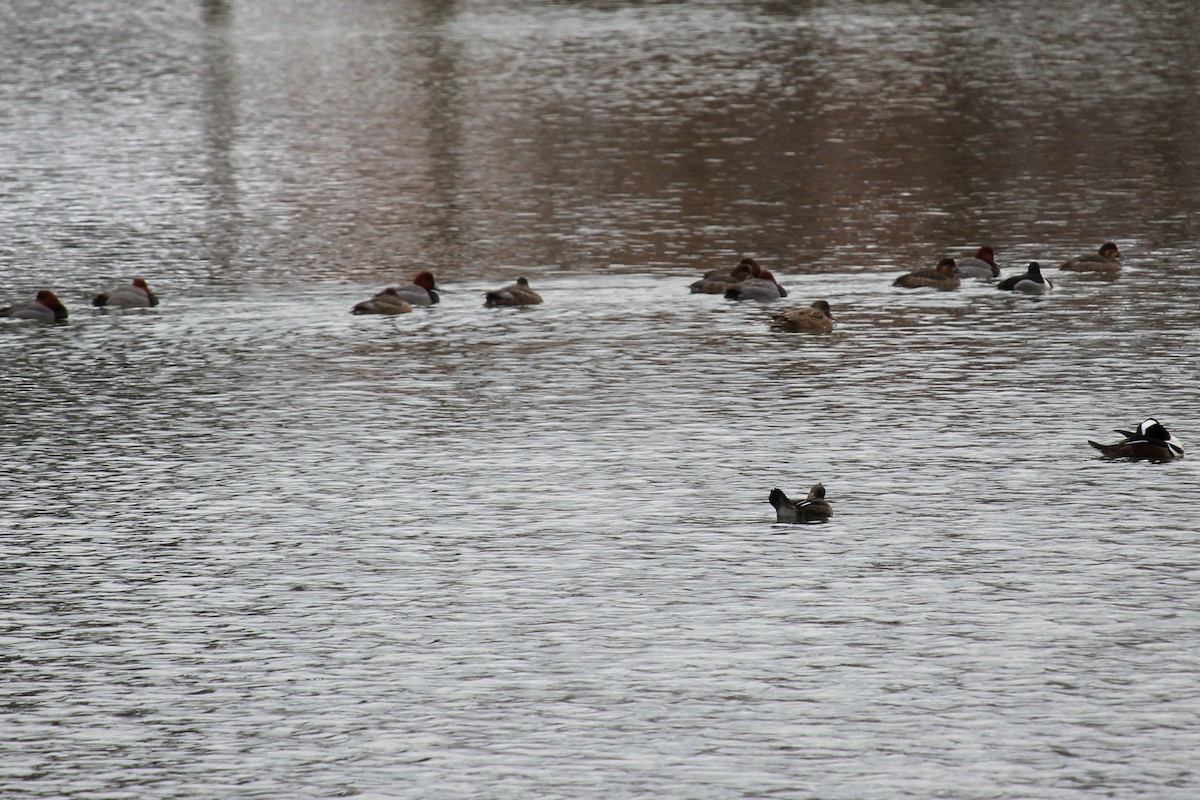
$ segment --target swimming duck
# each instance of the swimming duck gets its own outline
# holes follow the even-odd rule
[[[732,286],[759,274],[761,268],[753,258],[743,258],[738,265],[730,269],[715,269],[708,272],[700,279],[692,283],[689,288],[691,293],[723,294]]]
[[[831,506],[825,499],[826,490],[822,483],[817,483],[812,486],[806,499],[799,502],[792,502],[780,489],[775,488],[771,491],[768,499],[772,506],[776,508],[778,522],[800,523],[821,522],[828,520],[833,514]]]
[[[941,260],[935,268],[914,271],[899,277],[893,282],[893,286],[908,288],[932,287],[941,290],[952,290],[960,287],[961,281],[957,273],[957,265],[954,258],[946,258]]]
[[[118,287],[95,295],[90,303],[96,307],[141,308],[158,306],[159,301],[156,295],[152,292],[143,278],[135,277],[130,284]]]
[[[962,259],[957,262],[957,273],[961,278],[971,277],[969,278],[991,279],[998,278],[1001,274],[1000,269],[996,263],[994,249],[989,245],[982,245],[973,257]]]
[[[1052,290],[1052,283],[1042,275],[1039,262],[1030,262],[1026,272],[1020,275],[1011,276],[997,284],[997,289],[1021,292],[1031,294],[1040,294]]]
[[[519,306],[539,304],[543,302],[541,296],[530,288],[528,279],[523,276],[519,276],[514,284],[485,293],[485,306]]]
[[[1089,444],[1107,456],[1113,458],[1144,459],[1158,461],[1164,461],[1183,457],[1184,451],[1182,444],[1169,433],[1165,427],[1154,418],[1148,418],[1138,426],[1136,433],[1119,429],[1115,432],[1125,437],[1122,441],[1108,446],[1088,439]]]
[[[394,288],[388,288],[378,293],[370,299],[356,304],[350,312],[357,315],[370,314],[396,314],[412,312],[412,305],[402,297],[398,290]]]
[[[1118,271],[1121,267],[1120,261],[1122,257],[1116,244],[1112,242],[1106,242],[1095,252],[1071,259],[1061,265],[1060,270],[1079,271],[1112,272]]]
[[[824,300],[816,300],[808,307],[798,307],[776,314],[772,316],[772,328],[792,332],[802,332],[827,333],[833,330],[835,320],[832,316],[831,308],[828,302]]]
[[[787,296],[786,290],[778,284],[772,273],[768,270],[760,268],[756,275],[731,286],[725,291],[725,298],[735,300],[753,300],[763,302],[769,302]]]
[[[44,322],[65,322],[69,316],[69,312],[52,290],[44,289],[38,291],[34,300],[16,303],[0,309],[0,317],[8,317],[16,319],[26,319]]]
[[[440,299],[435,282],[433,273],[429,271],[421,271],[415,275],[411,284],[393,288],[394,293],[401,299],[414,306],[427,306],[438,303]]]

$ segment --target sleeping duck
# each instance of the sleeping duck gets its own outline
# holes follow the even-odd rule
[[[29,301],[19,302],[0,309],[0,317],[35,320],[41,322],[66,322],[69,316],[68,310],[61,302],[54,292],[48,289],[38,290],[34,299]]]
[[[540,304],[543,302],[541,296],[530,288],[528,279],[523,276],[519,276],[515,283],[500,289],[485,292],[485,306],[520,306]]]
[[[702,278],[690,284],[690,293],[723,294],[731,287],[751,277],[756,277],[760,270],[759,265],[751,258],[743,258],[738,265],[730,269],[721,268],[708,271]]]
[[[957,264],[954,258],[946,258],[941,260],[935,268],[914,271],[899,277],[893,282],[893,286],[908,288],[932,287],[941,290],[952,290],[960,287],[961,281],[957,273]]]
[[[835,320],[832,316],[831,308],[828,302],[824,300],[816,300],[808,307],[799,307],[772,315],[771,328],[784,331],[795,332],[828,333],[833,330]]]
[[[1122,257],[1116,244],[1112,242],[1106,242],[1096,252],[1073,258],[1061,265],[1060,269],[1071,271],[1114,272],[1119,271],[1121,267],[1120,261]]]
[[[1115,432],[1125,437],[1122,441],[1109,445],[1088,440],[1089,444],[1110,458],[1143,459],[1157,461],[1164,461],[1183,457],[1184,449],[1181,443],[1171,435],[1163,425],[1153,418],[1148,418],[1138,426],[1136,433],[1119,429]]]
[[[135,277],[130,284],[121,286],[96,294],[92,299],[91,304],[96,307],[139,308],[155,307],[160,301],[142,277]]]

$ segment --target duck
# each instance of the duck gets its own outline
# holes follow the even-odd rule
[[[0,317],[34,320],[47,323],[67,321],[69,316],[68,310],[52,290],[42,289],[37,292],[33,300],[15,303],[0,309]]]
[[[411,303],[404,299],[396,288],[386,288],[368,300],[358,303],[351,309],[351,313],[356,315],[375,314],[398,314],[411,312],[413,307]]]
[[[988,280],[998,278],[1002,272],[995,262],[995,255],[994,248],[989,245],[982,245],[972,257],[961,259],[957,262],[957,273],[960,278],[976,278]]]
[[[957,264],[954,258],[943,258],[935,268],[915,271],[899,277],[893,282],[893,286],[908,288],[932,287],[943,291],[956,289],[962,284],[957,272]]]
[[[1156,419],[1151,417],[1139,424],[1135,432],[1118,429],[1114,431],[1124,437],[1122,441],[1110,445],[1088,440],[1089,444],[1106,456],[1112,458],[1142,459],[1156,461],[1165,461],[1184,457],[1184,446]]]
[[[139,308],[153,307],[159,305],[159,300],[143,278],[135,276],[130,284],[122,286],[97,294],[92,298],[91,305],[97,307]]]
[[[1011,276],[997,284],[997,288],[1001,290],[1014,291],[1031,294],[1040,294],[1050,291],[1054,285],[1042,275],[1039,262],[1030,262],[1026,272],[1020,275]]]
[[[428,306],[438,303],[440,299],[435,282],[434,274],[428,270],[419,272],[415,275],[411,284],[398,287],[393,287],[392,291],[401,299],[413,306]]]
[[[519,276],[514,284],[485,293],[485,306],[520,306],[540,304],[544,301],[538,293],[531,289],[527,277]]]
[[[826,492],[825,487],[820,483],[816,483],[811,488],[806,499],[798,502],[793,502],[778,488],[773,488],[769,495],[769,501],[776,510],[778,522],[798,523],[823,522],[829,519],[833,515],[833,511],[829,503],[825,500]]]
[[[755,260],[747,257],[742,259],[739,264],[731,269],[720,268],[708,271],[702,278],[692,283],[689,288],[691,293],[724,294],[731,287],[759,274],[761,269]]]
[[[1117,245],[1111,241],[1103,244],[1096,252],[1073,258],[1062,264],[1060,270],[1076,271],[1115,272],[1120,270],[1122,257]]]
[[[808,307],[799,307],[772,315],[772,328],[790,332],[828,333],[833,331],[835,320],[832,316],[830,304],[824,300],[816,300]]]
[[[776,279],[769,270],[760,268],[757,274],[731,286],[724,293],[725,298],[739,301],[746,300],[753,300],[761,302],[770,302],[787,296],[787,291],[777,283]]]

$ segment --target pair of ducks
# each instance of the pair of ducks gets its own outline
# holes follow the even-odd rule
[[[1134,460],[1167,461],[1184,457],[1184,447],[1157,419],[1150,417],[1139,424],[1136,431],[1116,430],[1124,439],[1114,444],[1103,444],[1089,439],[1088,443],[1107,457]],[[833,511],[826,498],[826,490],[822,483],[815,483],[804,500],[794,501],[776,486],[769,494],[768,501],[776,509],[777,523],[802,523],[825,522],[832,517]]]
[[[691,293],[720,294],[731,300],[753,300],[763,302],[768,302],[788,296],[786,289],[780,286],[772,273],[758,264],[753,258],[744,258],[732,269],[718,268],[710,271],[689,286]]]
[[[410,312],[414,306],[428,306],[441,302],[433,273],[429,271],[421,271],[415,275],[411,284],[399,287],[388,287],[368,300],[356,304],[351,310],[351,314],[397,314]],[[541,296],[531,289],[527,278],[521,275],[514,284],[485,293],[485,305],[490,307],[535,305],[543,302]]]
[[[763,268],[752,258],[743,258],[735,268],[710,270],[700,279],[689,285],[690,293],[721,294],[731,300],[769,302],[788,296],[787,290],[779,284],[771,272]],[[797,307],[772,316],[772,328],[793,332],[827,333],[832,331],[835,321],[829,303],[823,300],[817,300],[808,307]]]
[[[957,261],[952,258],[942,259],[935,268],[915,271],[897,278],[892,285],[904,288],[932,287],[941,290],[953,290],[960,286],[962,278],[994,279],[1000,277],[1000,271],[995,262],[994,248],[986,245],[979,249],[974,257]],[[1114,242],[1106,242],[1095,252],[1071,259],[1061,265],[1060,270],[1098,272],[1111,275],[1120,269],[1121,253]],[[1007,278],[997,284],[997,289],[1030,294],[1040,294],[1050,291],[1053,287],[1052,281],[1042,276],[1040,262],[1030,262],[1025,273]]]
[[[69,311],[53,291],[48,289],[38,290],[33,300],[16,303],[0,309],[0,317],[31,320],[50,323],[57,322],[66,322],[69,318]],[[91,301],[92,306],[103,308],[145,308],[157,306],[160,301],[142,277],[135,277],[130,284],[118,287],[96,294]]]

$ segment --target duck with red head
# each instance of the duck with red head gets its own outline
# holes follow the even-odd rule
[[[158,306],[159,300],[142,277],[135,277],[130,284],[118,287],[98,294],[93,297],[91,304],[96,307],[137,308],[144,308]]]
[[[960,278],[974,278],[990,280],[1000,277],[1001,271],[995,261],[995,253],[993,247],[989,245],[982,245],[972,257],[957,260],[957,273]]]
[[[0,309],[0,317],[7,317],[17,319],[26,319],[50,323],[67,321],[69,312],[52,290],[44,289],[38,291],[34,300],[16,303]]]
[[[787,292],[777,281],[771,272],[764,268],[759,268],[752,276],[727,288],[724,294],[725,298],[739,301],[748,300],[763,302],[770,302],[787,296]]]
[[[414,306],[428,306],[438,303],[440,299],[435,283],[434,274],[428,270],[419,272],[415,275],[411,284],[394,288],[394,292],[401,299]]]

